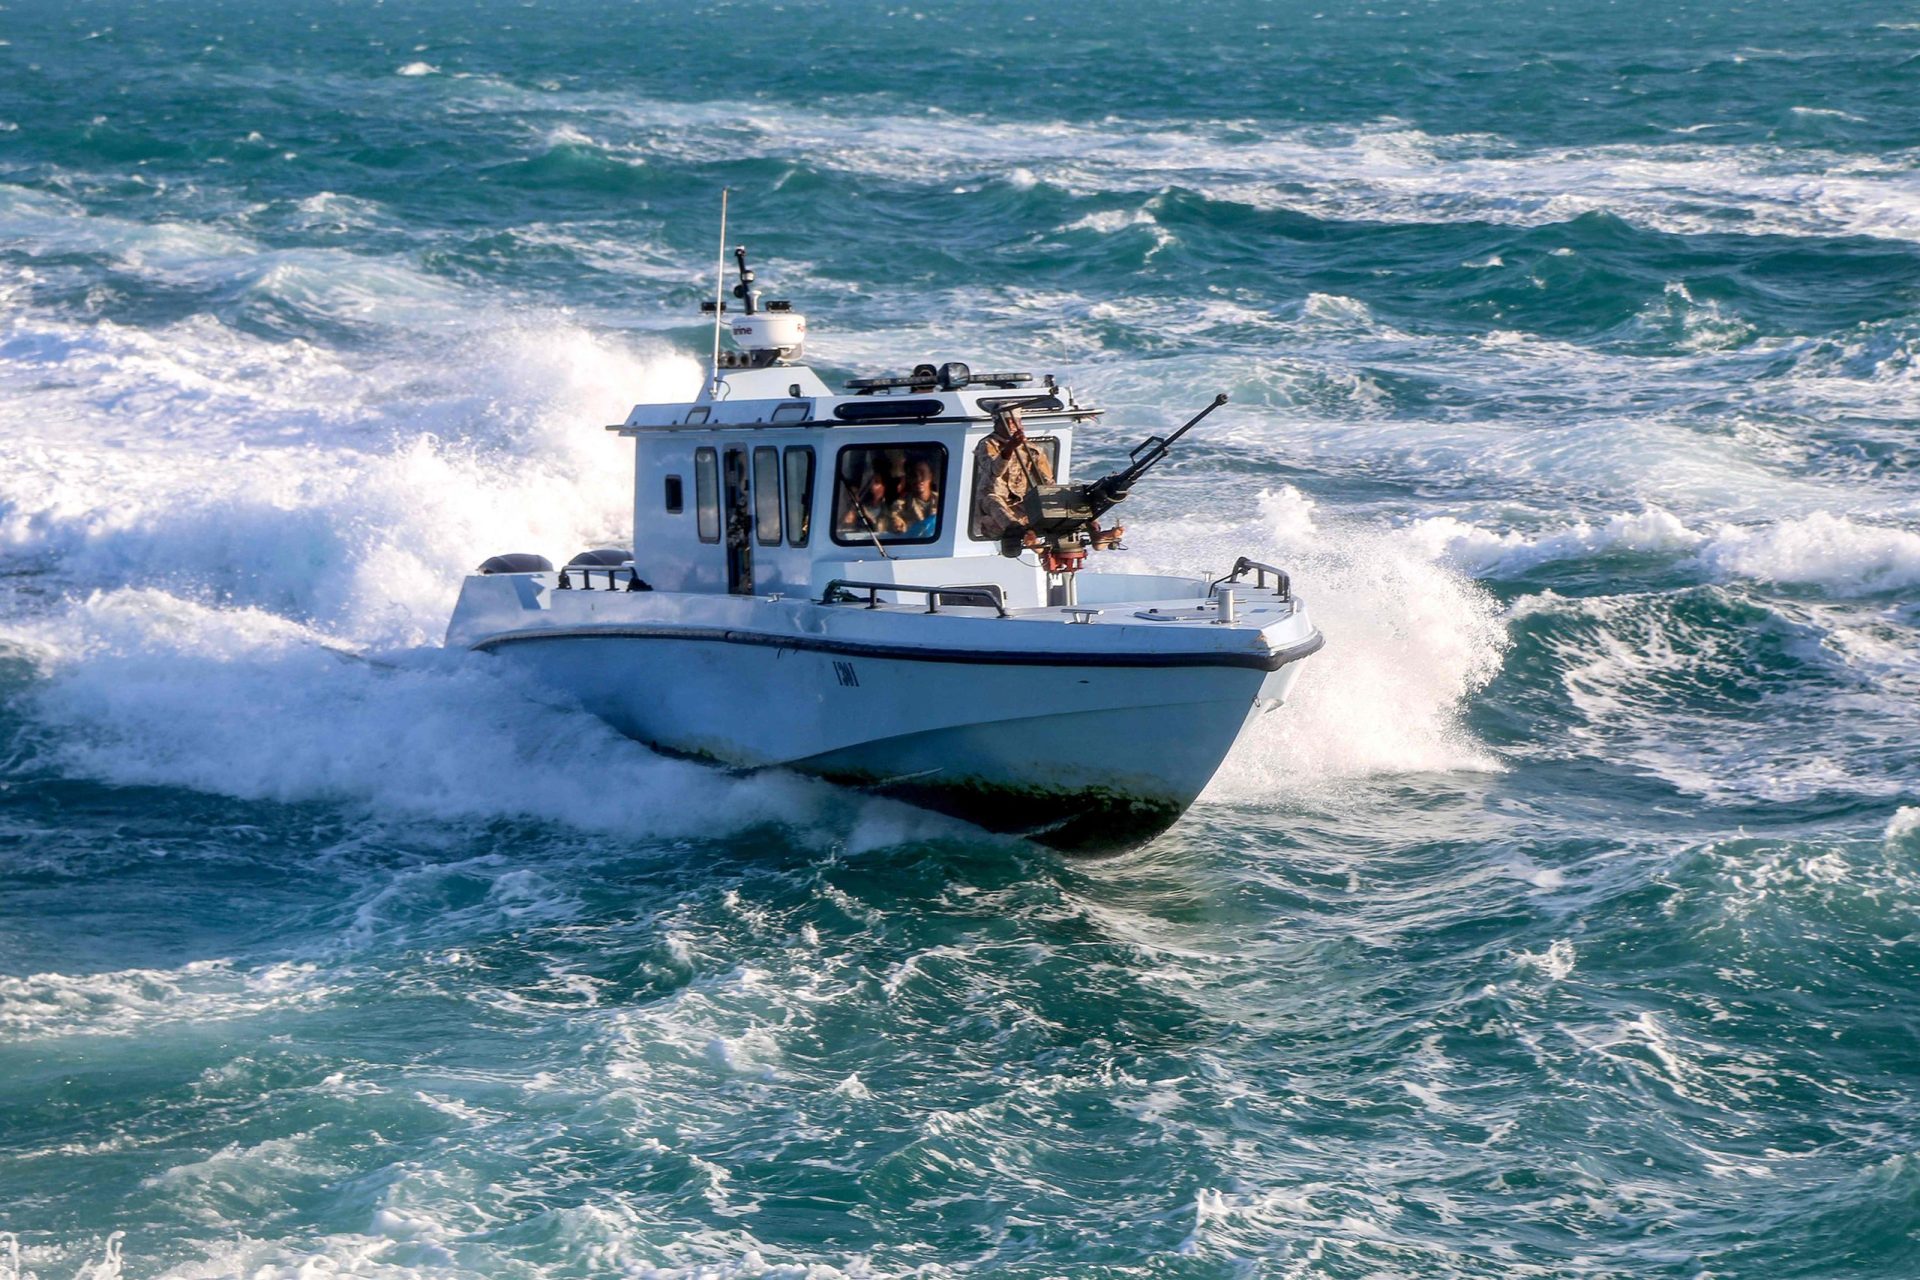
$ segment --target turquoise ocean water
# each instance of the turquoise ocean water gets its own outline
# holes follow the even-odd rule
[[[895,3],[10,2],[0,9],[0,1277],[35,1280],[682,1276],[1909,1277],[1920,1275],[1920,175],[1920,20],[1898,3]],[[1328,638],[1286,710],[1257,724],[1187,821],[1139,853],[1077,862],[793,777],[734,777],[659,758],[436,642],[460,575],[488,553],[623,542],[627,457],[600,425],[696,384],[720,186],[767,283],[805,308],[830,377],[942,358],[1056,371],[1114,411],[1082,447],[1100,464],[1226,389],[1234,400],[1132,504],[1132,567],[1216,573],[1242,552],[1291,565]]]

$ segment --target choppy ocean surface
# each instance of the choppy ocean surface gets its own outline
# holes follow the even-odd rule
[[[683,1276],[1914,1277],[1920,1256],[1920,27],[1899,4],[1146,3],[370,4],[25,0],[0,8],[0,1277],[35,1280]],[[1244,552],[1290,565],[1328,637],[1289,708],[1258,725],[1187,820],[1147,850],[1084,863],[793,777],[739,778],[660,758],[436,642],[460,576],[488,552],[624,542],[628,457],[599,426],[697,382],[719,187],[768,285],[808,311],[816,360],[833,377],[949,358],[1057,371],[1115,412],[1082,446],[1098,465],[1226,389],[1234,400],[1132,503],[1133,565],[1203,573]]]

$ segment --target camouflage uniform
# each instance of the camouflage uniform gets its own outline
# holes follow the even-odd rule
[[[931,529],[939,511],[938,494],[926,499],[904,496],[896,500],[890,508],[891,519],[897,524],[899,532],[917,536],[916,529]]]
[[[1024,439],[1017,447],[1005,436],[994,434],[983,439],[976,451],[974,486],[975,536],[991,539],[1019,533],[1028,526],[1023,504],[1027,493],[1035,485],[1048,485],[1054,482],[1051,466],[1044,452]]]
[[[886,502],[875,504],[860,501],[848,507],[841,520],[841,529],[860,537],[874,532],[884,536],[903,533],[907,526],[900,520],[896,503]],[[866,518],[860,518],[863,512]]]

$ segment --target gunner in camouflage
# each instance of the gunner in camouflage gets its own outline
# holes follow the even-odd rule
[[[1014,549],[1031,538],[1024,510],[1025,497],[1032,486],[1054,484],[1053,468],[1045,453],[1026,439],[1019,410],[1015,407],[996,414],[994,430],[976,449],[974,495],[974,536],[985,539],[999,539]]]

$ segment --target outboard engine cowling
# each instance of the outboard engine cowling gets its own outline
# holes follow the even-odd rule
[[[554,566],[545,556],[529,553],[508,553],[490,557],[479,566],[478,572],[483,575],[551,572]]]

